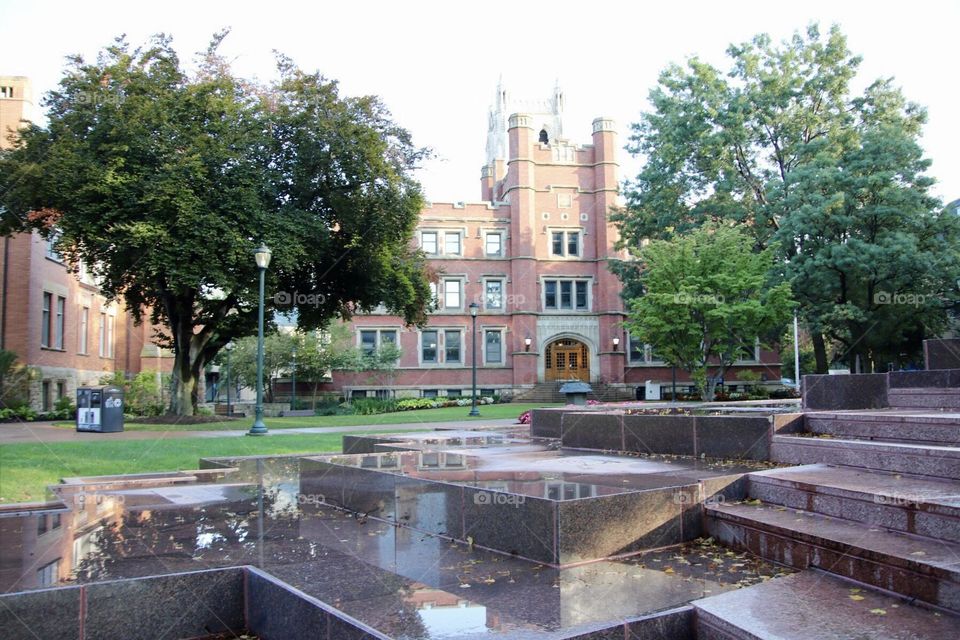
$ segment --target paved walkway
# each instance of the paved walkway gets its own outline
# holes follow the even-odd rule
[[[0,445],[23,443],[83,442],[101,440],[137,440],[165,438],[217,438],[242,436],[246,432],[248,425],[238,421],[245,428],[234,430],[207,430],[197,431],[163,430],[163,425],[156,425],[157,431],[126,431],[118,433],[101,433],[77,432],[72,429],[56,427],[50,422],[29,422],[0,424]],[[500,428],[516,424],[515,418],[469,421],[457,421],[325,427],[315,427],[280,429],[271,430],[268,436],[319,434],[421,429],[450,429],[471,430],[489,428]]]

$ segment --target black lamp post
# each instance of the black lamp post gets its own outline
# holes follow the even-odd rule
[[[256,436],[265,435],[268,431],[263,419],[263,380],[264,358],[264,306],[265,272],[269,265],[271,258],[271,252],[265,245],[261,245],[254,253],[257,266],[259,270],[259,307],[256,394],[255,421],[247,435]]]
[[[231,365],[230,358],[231,353],[235,346],[232,341],[223,346],[226,352],[226,375],[227,397],[227,416],[232,418],[231,397],[231,373],[230,369]]]
[[[477,406],[477,343],[476,320],[479,309],[479,305],[476,302],[472,302],[469,306],[470,313],[472,317],[472,408],[468,415],[473,417],[480,416]]]
[[[295,411],[297,409],[296,402],[296,356],[297,358],[296,344],[294,343],[292,351],[292,394],[291,409]]]

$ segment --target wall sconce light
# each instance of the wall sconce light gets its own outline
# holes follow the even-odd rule
[[[532,342],[532,340],[530,337],[526,337],[524,340],[525,351],[528,352],[530,351],[530,347]]]
[[[618,351],[618,349],[620,342],[620,338],[615,336],[612,340],[613,347],[613,351]]]

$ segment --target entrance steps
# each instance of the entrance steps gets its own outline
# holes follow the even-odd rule
[[[531,388],[516,394],[514,398],[516,402],[541,403],[566,403],[566,396],[558,391],[565,382],[548,382],[538,384]],[[592,392],[588,395],[588,399],[603,402],[620,402],[635,400],[635,391],[630,387],[625,387],[603,383],[591,383]]]

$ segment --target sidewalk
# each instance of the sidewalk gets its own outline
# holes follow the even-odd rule
[[[192,431],[163,430],[163,425],[157,425],[157,431],[128,431],[117,433],[102,433],[80,432],[70,429],[56,427],[50,422],[24,422],[0,424],[0,446],[7,444],[30,443],[82,442],[102,440],[144,440],[174,438],[217,438],[243,436],[247,429]],[[504,427],[516,424],[516,418],[486,420],[364,425],[332,427],[311,427],[280,429],[275,429],[269,432],[268,436],[296,435],[422,429],[448,429],[469,430]]]

